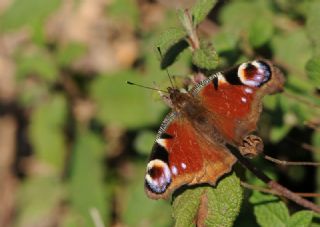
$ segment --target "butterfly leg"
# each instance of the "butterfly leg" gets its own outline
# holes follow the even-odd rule
[[[239,149],[242,155],[248,158],[252,158],[263,152],[264,145],[262,139],[259,137],[255,135],[249,135],[245,137],[242,142],[242,145],[239,146]]]

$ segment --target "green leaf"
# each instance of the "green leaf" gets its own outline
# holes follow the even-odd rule
[[[195,50],[192,57],[193,64],[194,64],[200,68],[209,70],[214,69],[218,66],[219,62],[219,58],[215,50],[211,44],[209,43],[202,43],[200,48]]]
[[[136,1],[132,0],[118,0],[116,1],[112,1],[110,5],[109,5],[107,9],[108,13],[109,14],[116,19],[117,23],[120,21],[124,23],[128,24],[132,26],[138,26],[139,22],[139,11],[138,4]]]
[[[86,50],[86,48],[83,44],[77,43],[70,43],[65,46],[63,46],[59,47],[56,58],[57,58],[58,63],[63,66],[68,66],[84,54]]]
[[[127,80],[132,81],[141,81],[142,77],[134,71],[125,71],[110,75],[102,75],[96,78],[90,88],[90,95],[97,105],[97,118],[105,124],[109,124],[111,123],[123,127],[131,128],[140,127],[152,124],[156,124],[163,115],[163,111],[165,110],[165,105],[160,100],[156,101],[153,99],[151,95],[153,91],[133,86],[129,86],[126,82]],[[150,80],[145,79],[142,81],[148,81],[144,84],[153,84]]]
[[[320,38],[319,40],[320,34],[320,13],[319,15],[320,9],[320,2],[316,0],[312,0],[314,1],[310,1],[308,9],[306,16],[307,16],[307,23],[306,27],[308,35],[312,43],[313,47],[313,51],[314,55],[320,57]]]
[[[46,220],[52,218],[52,214],[55,213],[58,208],[61,204],[62,199],[63,201],[64,189],[61,180],[56,176],[40,176],[35,177],[30,177],[24,180],[18,189],[17,198],[17,206],[19,210],[15,219],[15,226],[43,226],[43,220]]]
[[[214,35],[213,40],[213,44],[218,53],[220,53],[226,51],[234,51],[235,47],[236,49],[237,40],[233,35],[229,33],[224,31],[221,31]]]
[[[163,56],[163,59],[161,59],[161,68],[165,68],[173,63],[177,57],[188,45],[184,38],[186,36],[186,32],[184,29],[180,28],[171,28],[161,33],[157,40],[155,44],[157,48],[159,48]]]
[[[144,154],[149,154],[151,150],[156,137],[156,135],[154,132],[150,131],[144,131],[140,132],[134,143],[135,148],[139,153]]]
[[[320,86],[320,55],[319,57],[315,57],[309,60],[306,65],[306,70],[310,79],[313,81],[313,85],[318,86]]]
[[[73,209],[81,215],[83,226],[93,226],[93,222],[90,213],[90,209],[97,209],[97,210],[105,223],[109,222],[109,203],[107,203],[107,199],[108,191],[104,189],[103,181],[105,170],[102,165],[103,164],[104,144],[96,135],[87,131],[78,132],[79,134],[76,139],[72,154],[72,160],[70,182],[69,195]]]
[[[280,201],[277,197],[270,195],[266,195],[256,191],[255,190],[250,198],[250,202],[254,205],[254,213],[256,217],[258,224],[262,227],[267,227],[274,226],[281,227],[281,226],[285,227],[289,220],[289,213],[287,208],[284,203]]]
[[[314,214],[310,211],[303,211],[297,212],[290,217],[289,212],[285,204],[276,197],[272,195],[263,194],[255,190],[250,198],[250,202],[254,205],[254,211],[258,224],[262,227],[276,226],[290,227],[310,226]]]
[[[217,2],[217,0],[197,0],[191,11],[191,16],[192,14],[194,26],[198,25],[201,21],[203,21]]]
[[[39,50],[32,53],[22,53],[17,59],[18,65],[17,69],[17,73],[18,79],[23,79],[31,75],[40,78],[45,81],[50,83],[54,82],[57,78],[59,74],[58,68],[54,60],[50,54],[42,50]]]
[[[310,211],[299,211],[301,212],[297,212],[291,216],[288,225],[288,227],[306,227],[310,226],[312,221],[313,215],[314,214]]]
[[[238,40],[244,36],[247,37],[251,37],[250,40],[256,44],[261,44],[266,41],[269,37],[271,32],[270,32],[272,25],[273,14],[271,6],[270,1],[259,0],[254,1],[233,1],[223,7],[219,16],[220,21],[224,30],[225,31],[233,35],[234,39]],[[271,24],[267,26],[266,30],[262,27],[258,27],[261,25],[265,25],[267,20]],[[262,35],[255,33],[256,32],[262,32]]]
[[[236,218],[239,213],[242,200],[242,189],[240,185],[240,181],[234,173],[231,175],[226,177],[220,181],[216,187],[206,186],[199,186],[193,189],[187,189],[175,197],[173,203],[173,215],[175,219],[175,226],[179,227],[182,226],[190,226],[200,222],[207,226],[232,226]]]
[[[305,74],[305,70],[304,69],[307,62],[311,57],[311,47],[306,35],[305,31],[302,29],[296,29],[292,31],[284,34],[278,34],[273,36],[271,44],[272,44],[272,48],[274,53],[274,57],[282,62],[288,66],[289,71],[297,77],[304,78]]]
[[[65,140],[63,132],[63,126],[66,119],[67,109],[66,105],[66,101],[63,96],[57,95],[52,96],[54,97],[47,98],[47,100],[37,107],[35,109],[31,116],[30,129],[29,127],[30,138],[35,154],[36,158],[40,161],[50,165],[52,167],[59,173],[62,173],[64,164],[65,157],[66,153]]]
[[[259,47],[261,46],[270,40],[273,34],[274,29],[273,25],[270,21],[270,19],[263,17],[258,17],[257,19],[253,21],[249,31],[249,41],[253,47]]]
[[[26,27],[32,31],[33,37],[36,41],[40,42],[44,42],[44,30],[45,26],[44,25],[48,16],[50,15],[50,13],[57,9],[60,4],[61,0],[52,0],[48,1],[38,0],[25,0],[21,1],[19,0],[15,0],[10,6],[8,10],[3,13],[0,18],[0,31],[10,31],[22,27]]]

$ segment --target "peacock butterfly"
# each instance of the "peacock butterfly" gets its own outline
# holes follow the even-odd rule
[[[178,188],[183,185],[190,185],[204,183],[215,185],[219,178],[231,170],[236,161],[236,157],[231,154],[225,144],[231,144],[239,149],[242,155],[249,156],[263,150],[263,144],[260,137],[250,134],[256,130],[262,107],[262,99],[265,95],[280,92],[283,88],[284,78],[280,70],[267,60],[257,60],[241,64],[224,72],[219,72],[198,83],[188,92],[182,92],[172,87],[168,88],[169,96],[165,97],[172,110],[165,118],[159,129],[146,170],[145,181],[145,192],[151,199],[167,198]]]

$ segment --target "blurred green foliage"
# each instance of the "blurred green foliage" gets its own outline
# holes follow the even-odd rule
[[[145,165],[158,128],[167,110],[156,92],[126,85],[126,80],[157,87],[164,89],[170,85],[163,68],[169,67],[170,73],[177,76],[177,81],[199,70],[205,72],[222,69],[250,59],[261,57],[270,59],[281,68],[287,79],[285,93],[267,97],[264,101],[265,110],[262,115],[258,133],[264,138],[266,151],[282,159],[320,161],[319,151],[320,147],[319,113],[320,109],[320,2],[316,0],[238,0],[222,1],[204,0],[198,1],[191,11],[192,27],[186,26],[181,10],[167,8],[153,1],[116,0],[112,1],[7,0],[8,4],[0,5],[0,45],[1,59],[0,76],[9,75],[12,81],[1,80],[2,87],[13,89],[13,93],[0,95],[1,108],[8,108],[1,112],[0,118],[9,113],[15,118],[19,132],[14,140],[16,145],[9,169],[0,171],[14,171],[14,202],[7,208],[10,219],[5,219],[0,214],[0,222],[12,226],[98,226],[99,221],[108,226],[172,226],[174,222],[178,226],[194,226],[194,216],[201,196],[207,195],[211,214],[206,219],[207,226],[231,226],[240,211],[240,217],[245,214],[241,208],[242,197],[247,200],[248,189],[243,196],[238,177],[234,175],[224,178],[216,188],[202,186],[196,190],[188,190],[176,197],[171,208],[168,201],[153,201],[147,198],[143,190]],[[249,203],[242,206],[251,207],[256,218],[250,225],[255,226],[310,226],[312,216],[310,211],[299,211],[294,204],[281,202],[275,197],[254,192]],[[320,169],[297,169],[279,168],[258,158],[257,162],[261,168],[271,171],[284,184],[288,183],[293,191],[320,192]],[[196,26],[200,39],[199,48],[192,50],[185,39]],[[1,186],[9,187],[0,175]],[[163,59],[157,54],[156,47],[160,47]],[[307,144],[313,154],[301,147]],[[246,223],[240,218],[236,224]]]

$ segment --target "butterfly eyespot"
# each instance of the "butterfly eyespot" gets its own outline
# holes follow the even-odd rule
[[[148,188],[151,192],[159,194],[162,193],[167,189],[171,182],[171,173],[169,168],[167,164],[161,160],[157,159],[150,161],[147,166],[147,172],[145,177],[145,181]]]
[[[238,69],[238,76],[240,80],[243,84],[248,86],[251,87],[258,87],[265,83],[266,82],[271,78],[271,72],[270,68],[267,64],[262,61],[252,61],[254,62],[245,63],[241,64]]]

